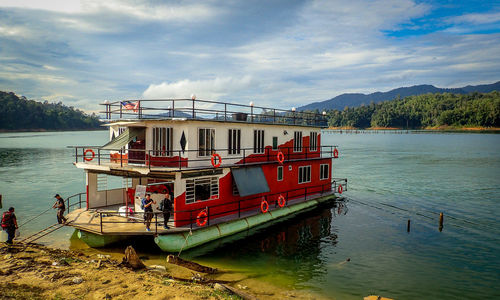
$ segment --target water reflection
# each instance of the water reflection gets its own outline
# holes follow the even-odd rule
[[[327,274],[328,264],[325,260],[321,258],[322,251],[325,247],[330,250],[337,245],[338,235],[332,224],[336,215],[345,215],[348,211],[346,202],[340,202],[336,205],[318,208],[269,227],[250,230],[185,252],[181,256],[205,262],[224,263],[228,268],[235,267],[241,270],[247,270],[265,276],[273,274],[288,277],[286,281],[292,281],[292,285],[299,287],[301,283],[305,283],[321,274]]]

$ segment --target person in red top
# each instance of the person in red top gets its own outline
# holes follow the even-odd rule
[[[10,207],[8,211],[3,213],[1,225],[3,230],[7,232],[8,236],[8,238],[6,242],[8,244],[13,244],[13,240],[15,236],[15,232],[18,228],[17,219],[14,213],[15,210],[14,207]]]

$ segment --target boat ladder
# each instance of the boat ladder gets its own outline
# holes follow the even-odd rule
[[[37,240],[61,228],[65,226],[65,224],[62,224],[56,223],[27,237],[22,240],[21,239],[21,243],[26,243],[24,244],[32,243]]]

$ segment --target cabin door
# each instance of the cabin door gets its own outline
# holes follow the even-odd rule
[[[130,141],[128,145],[129,163],[134,164],[145,164],[146,151],[145,142],[145,128],[142,128],[141,132],[131,141]]]

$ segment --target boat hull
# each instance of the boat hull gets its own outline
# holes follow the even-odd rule
[[[336,197],[332,194],[324,197],[318,198],[279,209],[263,214],[259,214],[240,219],[218,224],[189,232],[185,232],[173,234],[158,235],[154,240],[161,250],[165,252],[176,252],[193,248],[207,243],[222,238],[256,227],[269,226],[285,219],[304,212],[309,211],[319,206],[320,204],[334,201]]]
[[[87,231],[79,230],[78,229],[77,234],[78,238],[84,242],[89,246],[93,248],[98,248],[105,247],[110,245],[127,239],[131,237],[130,236],[122,235],[101,235],[92,233]]]

